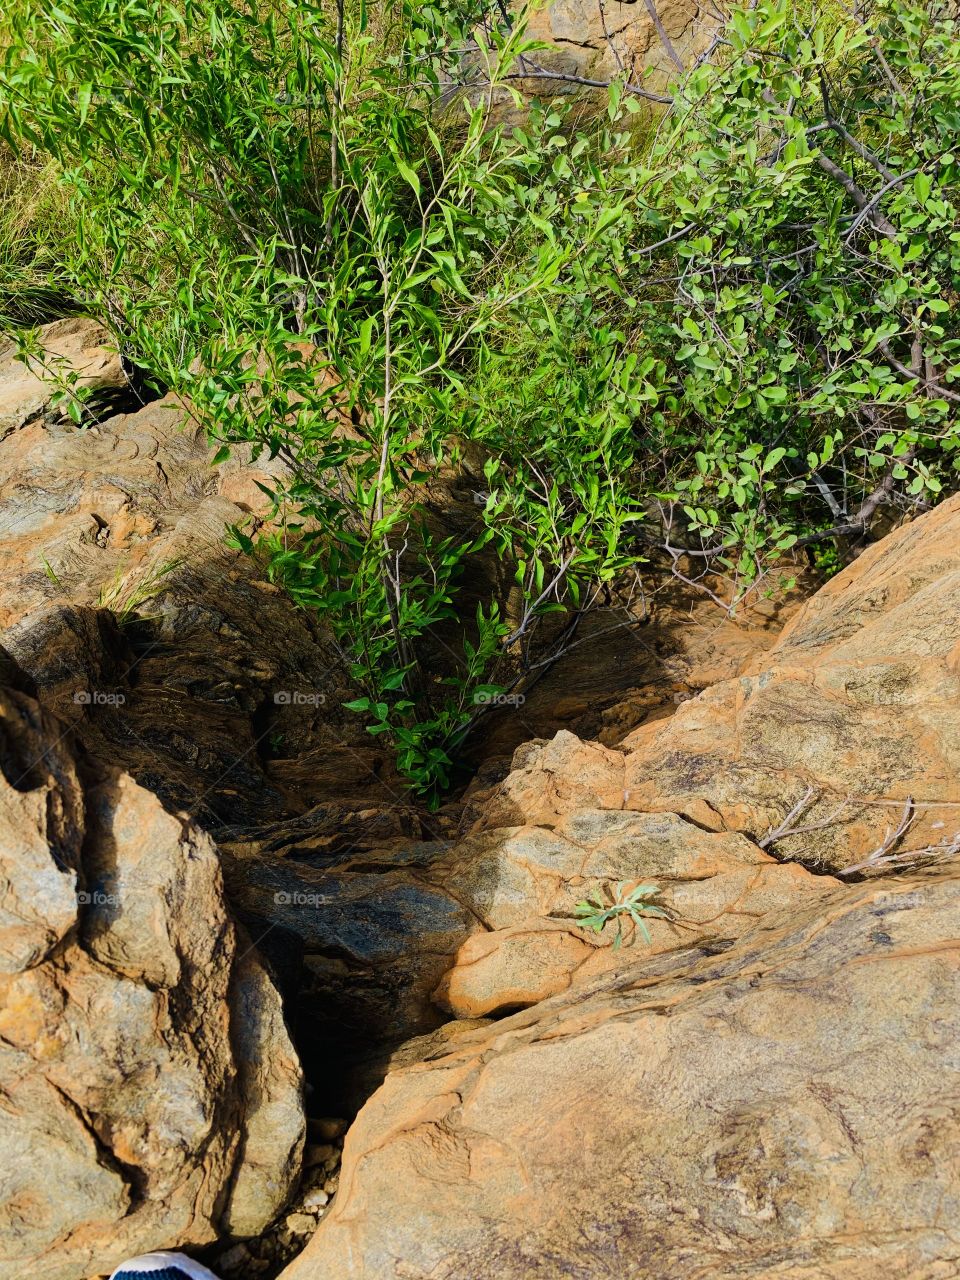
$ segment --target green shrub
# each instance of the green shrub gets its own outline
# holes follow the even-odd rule
[[[677,80],[672,107],[658,118],[618,81],[599,110],[531,103],[519,128],[495,123],[525,32],[498,4],[336,6],[274,0],[254,6],[220,1],[14,0],[0,89],[1,133],[10,145],[48,155],[62,174],[76,232],[60,264],[79,301],[109,319],[127,356],[188,403],[224,452],[241,444],[287,463],[269,536],[234,535],[303,606],[323,616],[362,692],[350,705],[396,745],[401,770],[432,797],[449,784],[462,741],[490,701],[560,650],[569,624],[644,553],[725,573],[735,598],[760,583],[791,548],[830,540],[843,559],[885,506],[916,511],[952,484],[958,464],[957,161],[951,149],[960,119],[960,36],[946,6],[885,1],[855,16],[771,0],[734,15],[713,59]],[[485,472],[475,519],[459,532],[439,533],[430,494],[466,455]],[[502,568],[513,589],[498,586],[489,566]]]

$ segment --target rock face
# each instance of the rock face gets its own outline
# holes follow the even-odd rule
[[[232,907],[266,954],[284,987],[288,1017],[312,1084],[327,1107],[344,1114],[356,1109],[371,1090],[365,1072],[355,1066],[370,1056],[372,1046],[391,1047],[437,1027],[446,1017],[430,998],[442,976],[455,962],[459,946],[481,926],[455,892],[431,883],[426,872],[446,846],[439,842],[336,861],[321,869],[291,859],[259,857],[226,861],[227,886]]]
[[[246,868],[250,890],[236,895],[257,931],[270,927],[277,942],[291,931],[302,939],[314,1010],[335,990],[331,1018],[376,1029],[368,1039],[396,1041],[431,1030],[442,1011],[463,1018],[499,1016],[564,990],[614,964],[611,927],[600,938],[578,926],[574,907],[591,891],[611,905],[619,887],[653,882],[668,918],[649,921],[652,952],[734,940],[763,915],[795,903],[799,909],[837,885],[825,871],[843,871],[883,845],[911,796],[913,820],[896,852],[929,849],[933,859],[957,845],[960,816],[960,675],[956,618],[960,613],[960,502],[956,499],[872,548],[805,606],[770,650],[750,658],[742,673],[720,681],[664,719],[643,726],[616,748],[581,741],[569,731],[522,747],[506,780],[471,794],[464,813],[475,820],[468,836],[448,847],[439,842],[343,859],[323,872],[300,871],[308,906],[277,915],[263,892],[264,871]],[[350,947],[331,935],[341,929],[328,910],[309,907],[309,888],[349,905]],[[777,827],[784,830],[763,849],[758,842]],[[376,980],[387,961],[393,981]]]
[[[800,867],[781,865],[739,834],[708,834],[677,816],[579,808],[552,830],[542,827],[507,828],[481,833],[462,842],[435,872],[446,884],[455,885],[459,896],[488,930],[471,936],[459,950],[454,967],[445,974],[433,998],[457,1017],[481,1017],[528,1005],[618,963],[613,926],[600,938],[576,925],[575,904],[597,889],[605,902],[613,902],[621,886],[628,889],[642,881],[657,887],[656,902],[666,915],[646,919],[650,939],[640,944],[646,955],[710,942],[714,946],[740,935],[765,913],[787,904],[816,899],[836,884],[830,877],[815,877]],[[621,925],[627,943],[638,944],[637,930],[627,917]]]
[[[897,1274],[945,1280],[960,1268],[960,1020],[960,637],[960,497],[878,543],[802,608],[769,652],[612,749],[564,733],[522,748],[507,779],[470,796],[471,832],[422,866],[421,875],[456,896],[477,921],[434,991],[434,1002],[466,1021],[407,1045],[347,1136],[339,1198],[303,1256],[284,1272],[284,1280],[471,1280],[574,1276],[779,1277],[846,1280]],[[628,929],[622,950],[578,927],[573,906],[592,887],[607,901],[641,881],[655,884],[666,917],[649,920],[649,945]],[[858,867],[859,882],[826,874]]]
[[[226,913],[218,857],[210,838],[190,822],[172,815],[128,775],[79,756],[70,732],[22,692],[0,692],[0,1246],[1,1279],[76,1280],[110,1270],[126,1257],[155,1248],[207,1242],[222,1228],[240,1234],[260,1231],[283,1204],[298,1171],[303,1134],[300,1069],[286,1032],[276,990],[247,942],[239,942]]]
[[[708,829],[762,833],[780,825],[795,806],[809,800],[790,826],[815,829],[775,841],[778,856],[796,858],[815,868],[843,869],[868,857],[898,825],[909,800],[914,817],[902,849],[954,848],[960,836],[960,495],[875,545],[814,596],[790,622],[775,645],[738,678],[720,683],[682,707],[668,723],[643,727],[624,740],[627,807],[678,812]]]
[[[549,42],[554,48],[533,53],[530,59],[542,67],[571,77],[607,81],[626,73],[631,82],[661,92],[668,78],[689,67],[708,47],[724,21],[718,10],[685,0],[660,0],[646,5],[642,0],[554,0],[536,11],[527,30],[530,38]],[[584,91],[574,80],[549,81],[550,93]],[[525,81],[523,86],[543,94],[544,88]]]
[[[78,386],[100,398],[101,402],[124,392],[128,384],[119,355],[105,347],[103,327],[85,317],[71,317],[44,327],[44,364],[30,366],[12,358],[12,349],[6,346],[0,353],[0,440],[48,413],[55,378],[62,375],[76,376]]]
[[[449,835],[470,825],[475,803],[428,818],[407,801],[389,755],[339,703],[354,693],[319,630],[264,578],[258,564],[224,545],[229,525],[262,518],[264,498],[256,483],[270,484],[277,466],[238,456],[218,465],[184,409],[168,397],[141,403],[99,325],[75,318],[43,329],[45,363],[97,391],[92,417],[81,430],[63,414],[43,369],[25,369],[11,347],[0,352],[0,408],[6,426],[0,442],[0,629],[21,670],[16,677],[46,708],[74,727],[87,752],[121,766],[172,811],[188,813],[215,837],[226,862],[231,905],[265,952],[282,982],[298,1047],[327,1106],[346,1107],[351,1057],[431,1031],[450,1014],[524,1004],[546,990],[537,970],[546,956],[557,990],[598,941],[548,916],[575,898],[579,851],[568,843],[558,869],[571,891],[525,908],[512,942],[471,969],[469,988],[439,989],[447,970],[473,963],[473,952],[460,950],[474,934],[495,930],[484,913],[484,891],[461,901],[457,857],[446,863]],[[596,644],[573,651],[586,659],[540,681],[527,704],[497,716],[488,729],[489,778],[503,778],[517,744],[570,724],[614,742],[648,715],[674,711],[677,698],[771,644],[782,623],[773,609],[737,629],[668,601],[628,648],[599,616]],[[552,826],[555,814],[622,802],[622,755],[584,745],[572,777],[566,751],[576,740],[566,733],[542,754],[545,769],[558,754],[560,770],[538,813],[516,818],[506,796],[482,813],[487,823],[500,811],[499,827]],[[499,862],[498,837],[489,836],[477,856],[489,875]],[[615,793],[600,797],[598,783],[613,759]],[[449,499],[472,512],[471,491]],[[501,986],[493,970],[510,961]]]
[[[252,463],[242,450],[214,467],[211,448],[183,407],[170,396],[144,403],[128,384],[103,328],[88,319],[70,319],[40,330],[46,368],[23,366],[13,347],[0,345],[0,640],[35,684],[42,704],[76,727],[90,751],[120,764],[170,807],[191,812],[220,839],[235,839],[311,810],[312,817],[296,831],[301,844],[348,844],[360,811],[381,837],[418,832],[398,804],[388,751],[374,746],[358,718],[340,708],[348,686],[335,657],[310,623],[248,557],[226,545],[228,527],[260,519],[266,500],[256,484],[273,484],[280,470],[277,460]],[[50,367],[98,392],[80,429],[56,405]],[[330,759],[347,741],[351,775]]]
[[[394,1072],[348,1133],[338,1201],[304,1255],[283,1273],[284,1280],[386,1280],[391,1277],[473,1280],[568,1276],[830,1278],[890,1275],[946,1278],[960,1266],[960,1065],[955,1050],[960,1036],[960,883],[941,874],[837,891],[813,908],[771,916],[719,957],[698,951],[624,962],[619,969],[494,1025],[470,1032],[442,1056]]]

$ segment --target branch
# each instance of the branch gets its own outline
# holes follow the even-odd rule
[[[809,786],[805,793],[776,828],[769,828],[766,834],[757,842],[759,847],[764,850],[781,838],[793,832],[792,822],[803,814],[817,799],[818,794],[813,786]]]
[[[890,364],[899,372],[910,379],[917,379],[924,388],[934,391],[937,395],[960,404],[960,395],[949,390],[933,379],[922,377],[917,370],[912,370],[895,357],[890,349],[888,340],[881,340],[877,344]]]
[[[841,870],[838,874],[844,876],[870,869],[891,860],[887,856],[896,846],[906,833],[916,817],[916,811],[913,798],[908,796],[906,800],[899,825],[894,831],[889,831],[880,846],[859,863]]]
[[[613,81],[592,79],[572,74],[535,67],[533,70],[506,74],[500,77],[503,80],[545,79],[572,83],[587,87],[608,89]],[[623,85],[625,91],[641,97],[647,100],[667,105],[673,105],[673,97],[652,92],[632,83],[628,82]]]
[[[897,229],[875,207],[875,201],[868,198],[855,182],[853,178],[826,156],[821,150],[816,153],[816,163],[823,171],[844,189],[864,216],[868,218],[878,231],[889,239],[897,239]]]
[[[893,177],[868,203],[858,214],[845,238],[846,243],[850,240],[858,227],[863,220],[871,215],[875,207],[883,197],[891,190],[921,172],[919,168],[914,168],[899,176]]]
[[[655,0],[645,0],[645,6],[661,41],[666,51],[681,73],[685,71],[684,65],[677,53],[674,46],[663,25],[656,7]]]

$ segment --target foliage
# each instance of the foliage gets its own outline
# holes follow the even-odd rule
[[[629,919],[649,945],[651,938],[644,916],[667,918],[667,912],[649,900],[660,894],[658,886],[647,884],[638,885],[629,892],[625,892],[625,882],[619,882],[609,902],[599,888],[588,895],[587,899],[576,904],[574,914],[581,927],[600,934],[610,920],[616,920],[616,931],[613,946],[618,949],[622,942],[622,932],[625,919]]]
[[[59,254],[63,231],[61,219],[63,200],[56,183],[55,166],[29,152],[19,157],[0,143],[0,328],[36,324],[55,317],[64,300],[59,280]]]
[[[502,123],[518,61],[528,55],[522,16],[480,0],[382,5],[223,0],[59,0],[14,0],[0,85],[0,134],[22,154],[50,156],[70,194],[75,239],[60,249],[76,300],[108,317],[126,356],[184,399],[225,453],[239,445],[275,462],[272,520],[234,535],[302,605],[324,617],[362,694],[348,704],[395,744],[401,770],[434,798],[450,783],[462,741],[486,706],[560,651],[567,630],[640,555],[662,555],[682,574],[723,573],[736,599],[795,549],[827,542],[823,563],[849,556],[884,508],[918,511],[956,482],[960,388],[958,162],[951,148],[960,124],[960,32],[945,3],[880,0],[868,9],[812,11],[805,0],[763,0],[734,15],[713,56],[676,80],[672,105],[656,120],[620,79],[593,115],[568,104],[528,103],[520,125]],[[453,476],[467,478],[478,498],[467,519],[444,523],[438,497]]]
[[[658,206],[673,210],[661,233],[675,234],[673,320],[685,432],[701,436],[692,467],[673,487],[690,523],[710,545],[725,544],[735,568],[750,577],[772,547],[783,549],[822,526],[858,534],[880,503],[894,498],[906,509],[937,497],[959,467],[956,405],[960,404],[960,335],[956,312],[960,257],[957,203],[960,156],[953,154],[960,114],[960,29],[946,4],[880,3],[851,17],[845,10],[807,15],[800,6],[769,0],[732,18],[723,64],[699,69],[687,77],[670,132],[650,159],[660,172]],[[666,154],[674,146],[683,162],[670,166]]]

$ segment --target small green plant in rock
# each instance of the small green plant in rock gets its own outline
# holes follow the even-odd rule
[[[98,596],[97,607],[112,612],[120,626],[128,625],[134,618],[141,606],[160,595],[168,587],[167,578],[184,563],[181,557],[163,563],[149,570],[142,579],[130,589],[124,581],[123,567],[118,567],[113,582],[102,587]]]
[[[665,909],[651,901],[659,895],[660,889],[656,885],[642,884],[625,893],[626,882],[620,881],[610,901],[605,900],[603,890],[598,888],[574,906],[574,914],[580,926],[600,934],[610,920],[616,920],[616,931],[613,946],[618,949],[622,943],[625,918],[629,918],[648,944],[652,940],[644,916],[666,918],[667,914]]]

